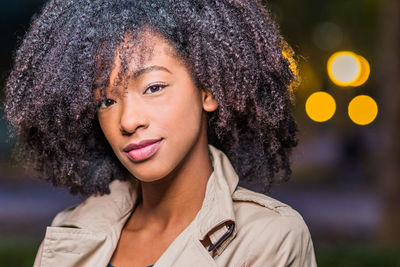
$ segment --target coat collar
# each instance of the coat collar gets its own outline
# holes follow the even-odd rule
[[[229,160],[225,154],[220,150],[211,145],[208,145],[211,159],[213,167],[213,171],[207,183],[205,197],[202,206],[195,219],[196,221],[197,236],[200,240],[204,239],[207,233],[219,225],[227,221],[235,222],[235,219],[232,202],[232,194],[238,184],[239,179]],[[97,231],[107,230],[109,226],[118,222],[131,212],[138,199],[138,184],[134,184],[124,181],[115,180],[110,185],[111,194],[100,196],[91,196],[73,210],[70,213],[60,224]]]
[[[235,217],[232,202],[232,195],[238,184],[239,179],[229,160],[225,154],[211,145],[209,145],[212,163],[214,169],[207,183],[205,198],[204,198],[202,206],[196,218],[197,231],[198,239],[203,240],[208,233],[216,227],[228,221],[235,222]]]
[[[220,254],[226,246],[235,236],[237,231],[235,226],[228,232],[227,222],[235,224],[235,218],[232,200],[232,194],[238,185],[239,179],[227,156],[220,150],[211,145],[208,145],[211,159],[213,167],[213,171],[207,183],[205,195],[202,206],[195,218],[193,222],[193,240],[204,240],[208,235],[212,245],[224,243],[226,245],[215,248],[215,253]],[[80,228],[90,232],[99,234],[102,233],[111,238],[111,246],[115,249],[122,229],[129,216],[138,200],[139,189],[138,184],[134,184],[124,181],[115,180],[110,185],[111,194],[100,196],[91,196],[82,203],[68,213],[53,226],[59,226]],[[197,254],[193,251],[188,253]]]

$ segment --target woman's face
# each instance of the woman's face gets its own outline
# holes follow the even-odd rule
[[[111,73],[109,86],[105,89],[105,97],[98,111],[98,119],[103,132],[116,155],[124,166],[138,179],[145,182],[151,182],[165,177],[173,171],[185,158],[198,141],[201,133],[201,126],[206,118],[202,111],[211,111],[217,108],[217,102],[204,101],[205,92],[198,90],[193,81],[189,71],[178,57],[173,55],[173,48],[161,37],[154,35],[147,35],[145,43],[151,44],[151,53],[139,65],[140,52],[134,53],[129,63],[129,78],[122,76],[122,82],[115,83],[121,68],[121,63],[118,50],[114,62],[114,67]],[[147,145],[141,148],[135,148],[135,145]],[[95,92],[95,96],[100,94]]]

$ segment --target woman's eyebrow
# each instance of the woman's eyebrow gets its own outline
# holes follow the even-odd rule
[[[160,70],[165,71],[172,74],[172,72],[168,69],[165,67],[157,65],[153,65],[151,66],[136,70],[131,77],[136,78],[141,75],[149,72],[154,71]],[[93,85],[95,89],[96,88],[99,88],[105,85],[100,81],[96,80],[95,80]]]
[[[133,73],[133,78],[136,78],[141,75],[152,71],[160,70],[165,71],[169,73],[173,73],[170,70],[162,66],[154,65],[151,66],[137,70]]]

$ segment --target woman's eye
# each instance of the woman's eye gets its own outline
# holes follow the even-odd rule
[[[149,87],[145,90],[145,92],[143,93],[148,94],[155,93],[161,90],[161,89],[166,87],[168,85],[153,85]]]
[[[101,106],[102,108],[106,108],[106,107],[110,106],[115,103],[115,101],[111,99],[107,99],[109,98],[106,99],[101,102]]]

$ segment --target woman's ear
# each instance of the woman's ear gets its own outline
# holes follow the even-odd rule
[[[213,96],[208,90],[201,90],[201,95],[202,99],[203,109],[208,112],[210,112],[215,111],[218,107],[218,103]]]

